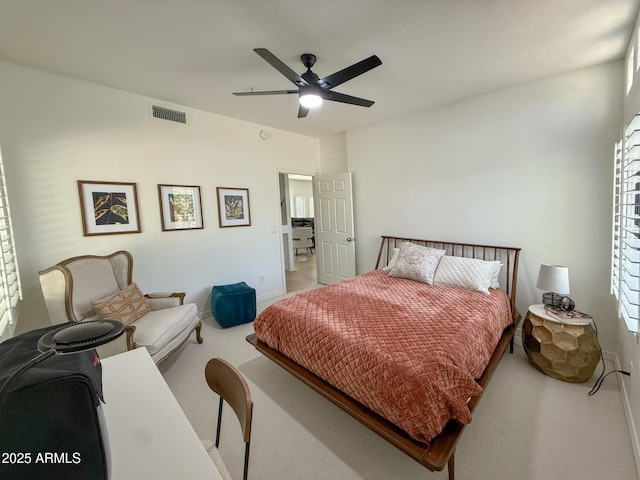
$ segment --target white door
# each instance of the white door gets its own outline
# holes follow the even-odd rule
[[[319,175],[313,176],[313,189],[315,205],[315,244],[317,255],[317,272],[318,282],[324,284],[331,284],[356,275],[352,185],[352,172],[334,174]]]

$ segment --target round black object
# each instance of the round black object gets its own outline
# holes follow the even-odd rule
[[[94,323],[78,324],[59,331],[53,336],[53,340],[58,344],[68,345],[74,343],[85,341],[93,340],[109,333],[114,329],[113,324],[98,322],[92,322]]]
[[[76,323],[53,330],[41,337],[38,341],[38,350],[42,352],[53,349],[61,353],[75,352],[90,349],[106,343],[116,338],[122,334],[124,330],[124,325],[120,322],[112,320],[97,320]]]
[[[575,306],[575,303],[570,297],[564,296],[560,299],[560,304],[559,306],[561,310],[569,312],[574,310]]]

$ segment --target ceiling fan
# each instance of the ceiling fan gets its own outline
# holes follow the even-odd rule
[[[300,58],[307,71],[299,75],[269,51],[264,48],[255,48],[254,51],[297,86],[297,90],[279,90],[263,91],[233,92],[237,96],[292,94],[299,94],[299,103],[298,118],[302,118],[307,116],[309,109],[321,105],[322,99],[366,107],[373,105],[374,101],[364,99],[332,91],[333,88],[382,64],[381,60],[375,55],[367,58],[342,70],[321,78],[311,70],[316,61],[316,56],[310,53],[303,53]]]

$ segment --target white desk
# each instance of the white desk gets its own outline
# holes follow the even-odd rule
[[[217,480],[222,479],[185,415],[145,348],[141,348],[102,359],[103,370],[104,412],[110,444],[112,480],[138,480],[143,479],[164,480],[174,480],[179,478]]]

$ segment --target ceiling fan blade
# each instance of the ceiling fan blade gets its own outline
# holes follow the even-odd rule
[[[255,48],[254,51],[286,77],[295,84],[299,86],[307,86],[308,84],[303,78],[279,59],[268,50],[264,48]]]
[[[369,100],[365,99],[344,94],[332,91],[328,91],[326,92],[322,92],[321,95],[324,99],[343,103],[366,107],[372,106],[376,102]]]
[[[298,116],[298,118],[302,118],[306,117],[310,109],[301,105],[299,105]]]
[[[335,73],[322,78],[318,80],[317,84],[324,89],[330,89],[335,87],[378,66],[382,64],[381,60],[375,55],[370,57]]]
[[[273,91],[258,91],[238,92],[234,92],[233,95],[240,96],[264,95],[290,94],[299,94],[298,90],[277,90]]]

